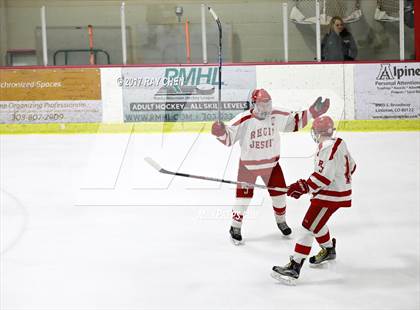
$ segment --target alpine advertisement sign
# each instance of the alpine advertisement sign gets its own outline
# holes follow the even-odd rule
[[[361,64],[355,65],[354,84],[355,82],[355,118],[367,120],[372,119],[413,119],[420,118],[420,63],[386,63],[384,64]]]

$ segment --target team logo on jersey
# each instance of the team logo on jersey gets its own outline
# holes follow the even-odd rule
[[[264,149],[273,147],[274,138],[273,140],[272,136],[273,136],[275,132],[275,128],[273,127],[262,127],[251,131],[249,136],[250,140],[249,148],[254,149]]]

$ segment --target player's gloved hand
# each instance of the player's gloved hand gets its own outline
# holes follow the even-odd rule
[[[224,123],[220,121],[217,121],[213,123],[211,133],[212,131],[212,134],[218,137],[224,136],[226,134],[226,130],[225,125]]]
[[[291,196],[296,199],[300,198],[300,196],[309,192],[309,187],[306,181],[302,179],[301,179],[296,182],[292,184],[288,187],[287,195],[290,196]]]
[[[323,101],[322,102],[322,97],[318,97],[316,101],[310,106],[309,110],[311,114],[314,119],[322,115],[328,111],[330,105],[330,101],[329,98],[327,98]]]

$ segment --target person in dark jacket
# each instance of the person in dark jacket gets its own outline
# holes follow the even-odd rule
[[[344,23],[342,17],[336,16],[331,19],[330,26],[330,30],[324,37],[321,44],[321,52],[322,60],[327,61],[345,61],[354,60],[357,56],[358,50],[354,39],[351,33],[344,27]]]

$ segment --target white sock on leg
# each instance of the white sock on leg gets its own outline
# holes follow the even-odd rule
[[[251,198],[236,198],[236,201],[232,211],[232,226],[237,228],[241,228],[244,216],[251,201]]]

